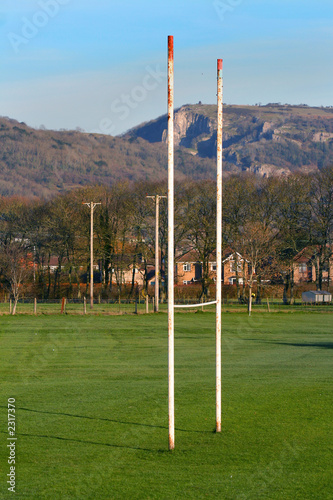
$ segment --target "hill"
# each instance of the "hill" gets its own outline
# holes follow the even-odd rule
[[[7,196],[15,194],[29,196],[40,196],[47,198],[59,192],[90,184],[105,184],[110,185],[114,182],[127,179],[132,180],[144,179],[153,176],[158,179],[164,176],[163,169],[166,163],[166,154],[156,145],[149,145],[142,139],[129,139],[71,131],[64,131],[60,132],[45,130],[36,130],[10,119],[0,118],[0,194]]]
[[[72,131],[35,130],[10,118],[0,118],[0,194],[6,196],[14,195],[35,196],[47,198],[59,192],[90,184],[111,184],[123,180],[135,181],[149,179],[159,180],[166,179],[167,161],[166,139],[167,135],[167,115],[139,126],[118,137]],[[272,104],[265,106],[224,106],[224,134],[223,167],[226,174],[249,171],[262,175],[286,174],[298,170],[308,172],[333,163],[333,109]],[[216,174],[216,105],[184,105],[175,112],[175,178],[214,179]]]
[[[223,164],[224,172],[237,172],[247,170],[262,175],[270,175],[287,174],[296,170],[311,171],[333,163],[333,108],[311,108],[305,105],[295,106],[276,104],[269,104],[265,106],[246,106],[224,105],[223,134]],[[178,148],[178,162],[180,151],[182,159],[186,155],[209,159],[216,158],[216,133],[217,127],[216,106],[212,105],[186,105],[175,111],[175,143]],[[153,144],[166,142],[167,134],[167,116],[165,115],[155,120],[135,128],[128,132],[127,136],[143,138]],[[207,174],[211,173],[207,162]]]

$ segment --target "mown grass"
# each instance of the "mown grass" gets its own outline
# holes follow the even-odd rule
[[[167,363],[167,319],[165,314],[130,316],[2,316],[0,329],[1,411],[0,454],[1,472],[0,498],[11,498],[13,494],[7,491],[7,399],[16,398],[17,438],[17,498],[38,499],[244,499],[332,499],[332,347],[332,316],[328,314],[257,314],[249,318],[244,314],[224,314],[223,321],[223,425],[221,434],[215,434],[215,354],[214,313],[176,314],[175,343],[176,450],[168,452]]]

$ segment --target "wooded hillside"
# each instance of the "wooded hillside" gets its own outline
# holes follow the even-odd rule
[[[166,179],[167,161],[166,138],[167,118],[163,117],[139,126],[120,137],[116,137],[72,131],[35,130],[10,118],[0,118],[0,194],[4,196],[19,195],[48,198],[56,194],[78,187],[95,184],[110,186],[119,181],[158,180]],[[224,126],[223,167],[225,175],[247,171],[263,176],[287,175],[295,171],[309,172],[315,171],[333,163],[333,108],[311,108],[303,106],[268,105],[264,106],[224,106]],[[195,180],[214,179],[216,175],[216,106],[198,104],[184,106],[175,111],[175,178],[179,180],[190,179]]]

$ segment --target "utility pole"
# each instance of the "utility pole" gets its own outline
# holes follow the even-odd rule
[[[93,270],[93,216],[94,210],[97,205],[101,205],[101,203],[87,202],[83,202],[83,204],[88,205],[86,206],[90,207],[91,213],[90,235],[90,308],[93,309],[93,283],[94,279]]]
[[[35,284],[36,278],[36,248],[34,244],[33,251],[33,280]]]
[[[150,198],[155,200],[156,204],[156,209],[155,232],[155,312],[159,312],[159,276],[160,272],[159,261],[159,200],[162,198],[167,198],[167,196],[156,195],[154,196],[146,196],[146,198]]]

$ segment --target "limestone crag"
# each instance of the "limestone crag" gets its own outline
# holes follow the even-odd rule
[[[295,106],[271,103],[264,106],[249,106],[223,105],[223,170],[225,175],[247,170],[263,176],[282,175],[299,170],[313,171],[333,162],[333,108],[311,108],[303,105]],[[193,172],[189,166],[185,166],[186,162],[190,165],[192,160],[187,160],[187,157],[204,160],[206,166],[213,172],[216,157],[217,111],[216,105],[208,105],[200,103],[192,105],[185,105],[174,111],[174,143],[176,147],[176,162],[179,154],[178,166],[186,173]],[[144,139],[151,143],[156,142],[167,143],[167,114],[153,121],[135,128],[128,132],[129,136]],[[197,165],[198,170],[207,168]]]
[[[212,120],[208,117],[196,112],[185,106],[176,111],[174,115],[174,140],[175,146],[182,146],[188,148],[194,147],[193,141],[199,137],[204,138],[201,136],[210,136],[216,127],[216,121]],[[162,141],[167,142],[167,126],[162,135]]]

